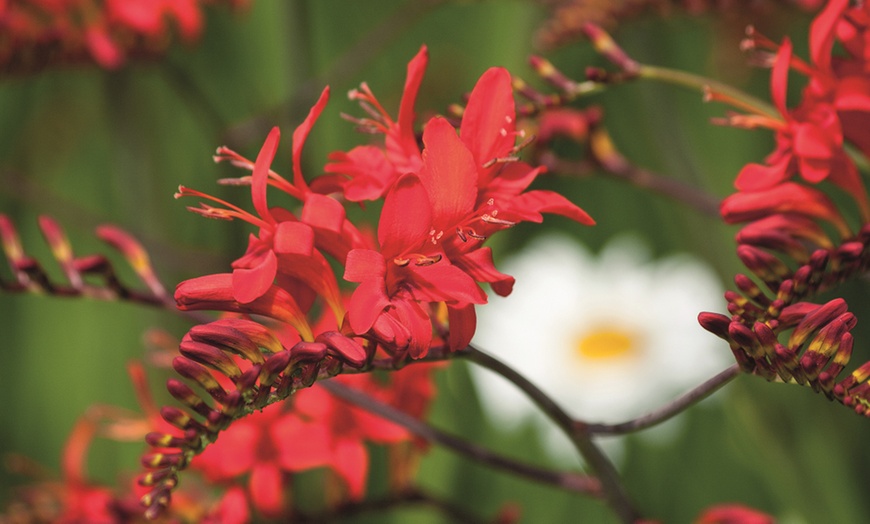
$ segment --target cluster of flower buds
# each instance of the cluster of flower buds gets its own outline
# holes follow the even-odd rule
[[[150,432],[145,439],[155,449],[142,458],[143,465],[152,470],[140,478],[140,484],[152,488],[141,500],[148,508],[146,516],[155,516],[169,504],[171,491],[177,483],[177,473],[188,466],[191,460],[235,420],[287,397],[299,388],[311,386],[318,378],[337,375],[344,365],[358,367],[365,361],[362,348],[338,334],[326,334],[315,342],[301,341],[287,350],[268,328],[252,320],[227,318],[192,328],[180,345],[181,356],[174,358],[172,365],[177,372],[207,393],[207,400],[182,381],[170,379],[167,385],[170,394],[185,406],[190,412],[174,407],[163,407],[160,413],[164,421],[178,430],[173,432]],[[228,380],[220,380],[215,374]]]
[[[60,2],[51,2],[28,0],[9,0],[0,3],[0,71],[20,73],[39,70],[46,66],[61,63],[95,62],[102,67],[111,69],[120,66],[131,56],[149,56],[162,54],[171,40],[174,25],[182,39],[188,42],[195,40],[202,31],[204,6],[221,0],[76,0]],[[227,0],[234,7],[247,3],[247,0]]]
[[[745,224],[736,237],[739,257],[761,284],[743,274],[734,277],[739,292],[726,293],[731,317],[704,312],[698,319],[705,328],[728,341],[743,370],[768,378],[808,385],[864,414],[870,414],[870,386],[866,385],[870,363],[864,364],[843,380],[836,382],[851,356],[853,341],[850,331],[857,322],[841,298],[819,305],[805,300],[870,268],[870,212],[867,193],[854,159],[866,160],[870,150],[866,131],[870,114],[870,74],[867,67],[870,58],[866,44],[870,6],[850,7],[846,0],[833,0],[814,20],[810,33],[811,64],[793,56],[789,40],[777,45],[752,31],[745,47],[762,54],[765,48],[776,52],[767,61],[772,64],[772,95],[777,115],[758,110],[757,114],[729,116],[727,123],[744,127],[767,127],[776,131],[777,149],[761,164],[748,164],[736,179],[737,193],[723,200],[720,211],[727,222]],[[785,105],[788,70],[795,69],[810,77],[799,106],[791,110]],[[831,56],[835,40],[841,43],[847,54]],[[865,225],[856,232],[851,225],[856,217]],[[826,180],[831,186],[817,186]]]
[[[281,135],[273,128],[254,162],[227,148],[220,148],[215,158],[251,171],[251,176],[223,182],[250,186],[254,213],[190,188],[180,187],[177,197],[192,196],[214,203],[189,209],[209,218],[245,220],[260,229],[250,237],[246,253],[232,264],[233,272],[203,276],[180,283],[174,296],[180,309],[230,312],[245,317],[221,320],[192,329],[181,344],[181,355],[172,362],[176,371],[208,394],[205,398],[180,381],[170,380],[169,390],[188,410],[167,406],[160,414],[176,431],[151,433],[147,440],[156,449],[142,460],[151,471],[140,482],[153,489],[142,499],[152,517],[168,505],[179,472],[235,421],[347,367],[367,371],[378,354],[389,367],[400,367],[410,359],[439,356],[466,347],[476,329],[474,306],[487,301],[480,283],[487,282],[497,294],[508,295],[514,279],[495,270],[490,249],[481,245],[492,234],[522,221],[541,222],[543,213],[560,214],[584,224],[594,223],[584,211],[554,191],[525,190],[543,170],[518,160],[516,113],[510,75],[502,67],[487,70],[471,93],[458,130],[444,117],[434,117],[423,126],[421,150],[414,128],[414,102],[428,61],[425,47],[411,61],[397,121],[392,119],[365,84],[353,93],[371,117],[355,121],[363,128],[384,134],[384,144],[363,146],[331,155],[326,174],[309,181],[303,176],[301,155],[304,143],[329,98],[326,88],[302,124],[293,132],[291,182],[270,169]],[[383,200],[376,240],[364,234],[347,219],[344,203]],[[267,187],[278,188],[301,202],[301,213],[267,205]],[[344,267],[343,281],[360,284],[346,297],[329,260]],[[351,488],[360,483],[344,475]]]
[[[39,292],[62,296],[84,296],[106,300],[121,299],[154,305],[165,304],[169,297],[152,268],[148,254],[139,242],[128,233],[114,226],[108,225],[99,226],[96,231],[97,236],[120,253],[147,288],[147,292],[132,289],[121,282],[110,260],[103,255],[75,256],[71,244],[61,226],[48,216],[39,217],[39,227],[55,259],[66,277],[67,283],[55,282],[36,259],[26,254],[14,225],[7,216],[0,214],[0,241],[12,274],[12,281],[0,280],[0,289],[12,292]],[[90,281],[97,279],[101,281],[101,286]]]

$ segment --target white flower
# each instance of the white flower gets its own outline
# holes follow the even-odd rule
[[[638,416],[665,403],[717,373],[733,362],[729,350],[697,324],[698,312],[720,309],[723,301],[720,281],[709,267],[686,254],[650,262],[646,247],[634,237],[624,236],[610,242],[596,258],[568,237],[539,238],[514,258],[505,262],[499,269],[517,278],[513,293],[507,298],[493,296],[488,305],[480,308],[474,344],[515,368],[557,401],[571,415],[589,422],[621,422]],[[513,428],[526,419],[543,420],[525,396],[503,378],[474,366],[472,370],[484,407],[497,424]]]

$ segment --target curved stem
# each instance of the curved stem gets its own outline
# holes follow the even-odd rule
[[[600,480],[604,498],[623,523],[635,523],[640,517],[621,482],[613,464],[591,439],[591,434],[583,425],[579,425],[550,397],[525,377],[511,367],[492,356],[470,345],[463,350],[458,351],[453,355],[465,358],[501,375],[520,389],[552,420],[556,423],[569,438],[585,461]]]
[[[682,412],[689,407],[710,396],[739,375],[740,369],[738,364],[734,364],[698,386],[682,395],[666,405],[645,415],[632,420],[616,424],[589,424],[579,421],[575,422],[575,425],[582,425],[588,433],[598,435],[620,435],[634,432],[649,428],[667,420]]]
[[[731,103],[743,109],[768,116],[778,120],[782,118],[779,112],[770,104],[729,85],[712,79],[688,72],[657,66],[639,64],[636,75],[640,78],[659,81],[685,87],[705,93],[710,90],[724,96]]]
[[[403,427],[425,440],[438,443],[458,453],[494,468],[536,481],[558,487],[565,490],[593,495],[600,495],[600,483],[593,477],[566,472],[553,471],[526,464],[492,452],[487,449],[442,431],[360,391],[335,381],[328,380],[320,382],[321,386],[332,394],[342,399]]]

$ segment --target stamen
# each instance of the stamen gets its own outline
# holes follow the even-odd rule
[[[482,214],[481,218],[484,222],[492,224],[501,225],[509,227],[516,225],[516,222],[495,218],[495,216],[488,214]]]

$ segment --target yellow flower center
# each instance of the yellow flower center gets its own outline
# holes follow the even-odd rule
[[[602,327],[582,334],[575,339],[574,348],[576,356],[583,360],[603,361],[626,357],[637,351],[638,347],[636,337],[626,330],[612,327]]]

